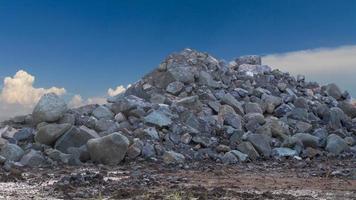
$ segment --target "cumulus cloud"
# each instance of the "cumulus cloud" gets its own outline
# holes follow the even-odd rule
[[[63,88],[54,87],[48,88],[35,88],[33,85],[35,81],[35,77],[23,70],[19,70],[13,77],[5,77],[4,79],[2,88],[0,92],[0,121],[1,121],[13,116],[25,114],[30,113],[35,105],[41,97],[44,94],[52,92],[58,95],[62,95],[66,93],[66,90]]]
[[[74,95],[72,99],[69,101],[68,106],[72,108],[74,108],[90,104],[102,104],[106,103],[106,98],[102,97],[94,97],[86,99],[84,99],[79,95]]]
[[[356,80],[354,77],[356,73],[356,45],[352,45],[348,46],[342,46],[334,48],[326,48],[310,49],[284,53],[267,55],[262,58],[262,63],[270,66],[295,75],[298,74],[305,74],[310,80],[314,80],[323,83],[335,82],[343,88],[348,90],[354,96],[356,96]]]
[[[44,94],[52,92],[58,95],[63,95],[67,91],[63,88],[52,87],[47,89],[43,88],[37,88],[33,87],[34,82],[36,78],[23,70],[19,70],[13,77],[7,77],[4,79],[3,86],[0,96],[1,102],[9,104],[18,104],[30,107],[37,103],[40,98]]]
[[[121,85],[117,86],[115,89],[109,88],[107,93],[108,93],[109,96],[112,97],[117,95],[126,91],[126,89],[130,87],[131,85],[129,84],[125,89],[125,86]]]
[[[299,72],[303,71],[315,73],[325,73],[336,72],[341,70],[346,71],[354,70],[356,67],[356,44],[351,46],[344,46],[333,48],[325,48],[311,49],[285,53],[279,54],[274,54],[268,55],[263,57],[263,63],[268,65],[277,67],[281,69],[286,69],[292,72]]]

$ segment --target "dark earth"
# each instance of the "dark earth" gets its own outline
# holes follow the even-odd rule
[[[317,158],[312,160],[300,160],[290,159],[282,162],[275,160],[251,163],[242,163],[232,166],[206,162],[199,162],[178,166],[169,166],[149,161],[139,161],[125,164],[115,167],[86,164],[80,167],[58,166],[54,168],[22,169],[13,169],[9,172],[1,171],[0,186],[0,199],[7,199],[170,199],[174,200],[185,199],[249,199],[253,200],[276,199],[286,200],[323,199],[356,199],[356,158]]]

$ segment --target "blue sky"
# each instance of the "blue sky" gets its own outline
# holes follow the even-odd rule
[[[35,87],[64,87],[69,95],[80,94],[85,97],[106,95],[107,89],[122,85],[126,85],[135,81],[158,65],[163,58],[170,53],[188,47],[208,52],[217,57],[229,60],[239,55],[254,54],[266,55],[326,47],[335,48],[343,46],[356,45],[356,1],[352,0],[333,1],[327,0],[215,0],[169,0],[113,1],[103,0],[92,1],[68,0],[55,1],[49,0],[20,0],[12,1],[0,0],[0,78],[13,75],[21,69],[36,77]]]

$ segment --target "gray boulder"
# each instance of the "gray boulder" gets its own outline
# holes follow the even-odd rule
[[[36,151],[32,149],[28,152],[21,158],[20,163],[25,166],[30,167],[40,167],[47,166],[49,164],[43,155],[40,151]]]
[[[109,165],[116,165],[120,163],[124,158],[128,149],[130,143],[128,139],[123,135],[119,133],[112,133],[112,134],[100,138],[96,138],[90,139],[87,143],[87,145],[91,160],[95,162],[104,164]]]
[[[15,144],[7,143],[1,148],[0,155],[6,158],[7,160],[12,161],[19,161],[24,154],[24,152],[22,148]]]
[[[230,106],[235,110],[237,114],[242,115],[244,115],[244,110],[241,103],[235,99],[236,98],[229,93],[226,93],[222,98],[222,100],[221,98],[222,103],[226,104]]]
[[[249,141],[255,148],[259,153],[260,154],[265,158],[269,158],[271,154],[272,149],[271,148],[270,143],[270,139],[267,135],[257,134],[249,134],[247,137],[247,141]]]
[[[345,140],[339,136],[335,134],[332,134],[328,136],[327,140],[327,144],[325,148],[327,151],[336,155],[338,155],[347,149],[348,149],[348,146]]]
[[[338,86],[334,83],[331,83],[325,86],[324,87],[325,91],[327,95],[331,96],[337,100],[340,100],[342,96],[342,92]]]
[[[323,145],[321,139],[313,135],[306,133],[298,133],[294,135],[293,134],[293,138],[295,138],[300,141],[301,141],[304,147],[308,147],[317,148]]]
[[[84,126],[79,127],[81,128],[73,127],[71,128],[63,135],[57,140],[54,146],[54,148],[59,150],[64,153],[68,153],[68,148],[73,147],[81,147],[81,146],[86,144],[89,139],[98,138],[99,138],[99,135],[94,131]]]
[[[175,164],[184,163],[185,159],[184,155],[181,154],[173,151],[166,151],[163,155],[163,160],[165,164]]]
[[[43,95],[35,107],[32,114],[33,119],[36,124],[40,123],[41,122],[54,122],[60,119],[64,114],[67,110],[67,106],[64,100],[58,97],[56,94],[52,93],[48,93],[48,94]]]
[[[109,110],[110,109],[105,106],[101,105],[99,106],[94,110],[92,114],[95,118],[100,119],[113,119],[114,115],[114,113]]]
[[[50,146],[54,144],[56,140],[66,132],[72,127],[71,124],[50,124],[40,127],[35,136],[35,140],[37,143],[49,145]]]
[[[144,116],[144,121],[147,123],[155,125],[161,127],[168,126],[173,123],[172,122],[171,118],[162,112],[158,111],[153,111],[145,117]]]
[[[175,95],[179,94],[182,90],[184,86],[184,84],[182,82],[176,81],[171,83],[167,86],[166,90],[167,92],[172,94]]]

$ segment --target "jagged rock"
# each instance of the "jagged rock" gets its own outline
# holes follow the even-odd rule
[[[24,153],[23,149],[15,144],[7,143],[1,148],[0,155],[6,158],[6,160],[13,161],[19,161],[24,154]]]
[[[56,140],[66,132],[72,127],[71,124],[49,124],[39,128],[39,129],[35,136],[35,141],[39,143],[48,145],[50,146],[54,144]]]
[[[234,96],[233,96],[229,93],[228,93],[224,95],[221,100],[222,102],[222,103],[226,104],[230,106],[234,109],[236,113],[240,115],[244,115],[244,111],[241,103],[236,100]]]
[[[247,137],[247,139],[261,155],[265,158],[269,158],[271,154],[270,138],[268,136],[260,134],[249,134]]]
[[[335,83],[331,83],[329,84],[324,87],[325,91],[327,94],[327,95],[331,96],[337,100],[340,100],[342,96],[342,92],[338,86]]]
[[[171,118],[164,113],[159,111],[153,111],[145,117],[144,116],[144,121],[147,123],[155,125],[160,127],[169,126],[172,122]]]
[[[184,84],[182,82],[176,81],[171,83],[167,86],[166,90],[167,92],[172,94],[175,95],[179,94],[182,90],[184,86]]]
[[[263,114],[263,112],[259,104],[255,103],[253,103],[249,102],[249,103],[244,104],[245,112],[246,114],[251,113],[258,113]]]
[[[92,113],[93,116],[98,119],[109,119],[107,120],[113,119],[114,115],[114,113],[109,110],[110,109],[105,106],[101,105],[95,109]]]
[[[246,56],[242,56],[236,59],[235,60],[233,66],[234,68],[234,66],[238,67],[243,64],[257,65],[261,65],[261,57],[257,55],[248,55]]]
[[[156,153],[155,150],[154,145],[153,145],[149,143],[145,143],[143,147],[142,146],[142,151],[141,153],[143,157],[147,159],[151,159],[151,158],[155,157]]]
[[[166,151],[163,155],[163,160],[165,164],[175,164],[184,163],[185,159],[184,155],[181,154],[173,151]]]
[[[20,162],[23,166],[34,167],[39,167],[48,165],[48,163],[47,161],[41,152],[37,151],[31,149],[28,153],[27,153],[21,158]]]
[[[98,138],[100,137],[96,132],[83,126],[79,127],[81,128],[73,127],[71,128],[57,140],[54,146],[54,148],[59,150],[64,153],[68,153],[68,148],[73,147],[81,147],[81,146],[86,144],[89,139]]]
[[[35,132],[36,131],[32,128],[24,128],[20,130],[15,133],[13,137],[16,141],[21,141],[19,142],[23,141],[32,142],[34,138]]]
[[[199,76],[199,83],[203,85],[207,85],[209,87],[215,88],[219,88],[220,86],[220,84],[214,80],[213,79],[213,78],[209,73],[204,71],[200,71]]]
[[[188,96],[190,97],[185,97],[176,101],[176,105],[181,106],[183,106],[189,109],[200,111],[202,108],[202,103],[200,101],[198,96]]]
[[[65,164],[69,164],[70,161],[72,157],[72,155],[63,153],[61,151],[54,149],[49,149],[51,148],[47,149],[44,152],[48,157],[55,161],[60,162]]]
[[[336,155],[338,155],[344,151],[348,148],[348,146],[344,139],[343,139],[339,136],[335,134],[332,134],[328,136],[327,140],[327,144],[325,148],[327,151]]]
[[[237,148],[238,150],[248,155],[248,156],[251,160],[255,160],[259,158],[260,156],[260,155],[253,146],[250,142],[243,142],[241,143],[237,146]]]
[[[241,152],[237,150],[231,150],[230,152],[236,156],[239,160],[239,161],[244,162],[248,160],[248,155]]]
[[[234,154],[231,152],[227,152],[227,154],[226,152],[222,158],[222,162],[225,164],[234,164],[238,163],[238,159],[235,154]]]
[[[64,115],[67,110],[67,106],[63,99],[59,98],[56,94],[52,93],[48,93],[48,94],[43,95],[35,107],[32,114],[33,119],[35,123],[46,122],[54,122],[58,120]]]
[[[317,137],[307,133],[298,133],[292,136],[303,143],[302,144],[306,147],[308,147],[317,148],[321,146],[321,142],[320,138]]]
[[[345,114],[352,118],[355,118],[356,116],[356,106],[348,102],[344,101],[340,101],[338,105],[338,107],[342,109]]]
[[[129,140],[123,135],[119,133],[112,133],[112,134],[100,138],[96,138],[90,139],[87,143],[87,145],[91,160],[95,161],[93,162],[101,163],[109,165],[116,165],[120,163],[124,158],[128,149],[129,145]]]

